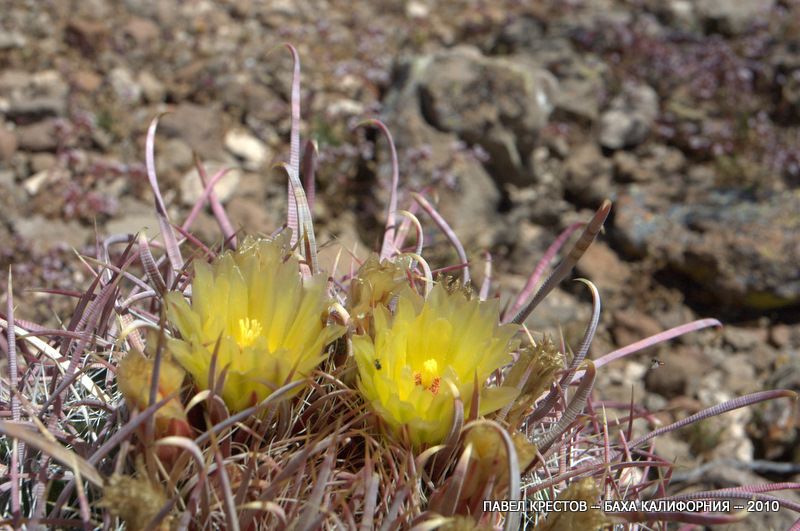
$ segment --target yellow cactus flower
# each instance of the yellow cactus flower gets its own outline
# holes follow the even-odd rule
[[[465,437],[465,445],[472,445],[471,464],[461,495],[466,498],[482,494],[486,485],[492,477],[495,485],[495,494],[499,495],[503,493],[508,483],[507,449],[499,433],[493,428],[483,425],[478,425],[471,429]],[[536,446],[528,440],[524,434],[517,432],[509,433],[515,449],[519,467],[522,471],[526,470],[536,456]]]
[[[393,297],[402,293],[410,292],[410,286],[408,282],[408,264],[401,259],[396,261],[385,260],[381,262],[376,255],[371,255],[360,268],[358,274],[350,284],[350,293],[348,299],[348,308],[352,322],[356,330],[372,334],[372,310],[379,305],[388,306]]]
[[[192,375],[197,386],[207,390],[213,355],[217,351],[215,382],[227,368],[221,395],[230,410],[240,411],[263,400],[276,389],[290,382],[306,377],[324,359],[324,347],[342,334],[343,328],[336,326],[326,326],[325,315],[329,301],[326,294],[326,278],[322,275],[302,279],[299,270],[299,261],[288,249],[288,234],[284,233],[273,240],[247,238],[236,252],[229,252],[217,258],[213,264],[195,262],[191,307],[180,293],[173,292],[166,295],[168,320],[180,331],[180,339],[171,339],[168,344],[176,359]]]
[[[402,294],[399,299],[393,316],[384,305],[374,308],[374,335],[365,334],[353,337],[354,356],[358,367],[360,391],[396,436],[407,426],[411,444],[417,447],[442,443],[451,427],[454,410],[453,388],[457,390],[464,404],[465,411],[469,411],[476,380],[480,387],[479,414],[484,415],[505,406],[515,398],[518,390],[507,387],[486,387],[485,383],[492,372],[511,361],[512,338],[517,328],[512,325],[498,326],[499,309],[497,301],[482,302],[471,300],[460,290],[449,291],[439,283],[425,300],[415,294]]]
[[[120,361],[117,371],[117,380],[118,386],[130,408],[144,410],[150,405],[149,400],[154,364],[153,359],[145,357],[142,353],[136,350],[132,350]],[[185,412],[178,397],[174,397],[156,411],[155,415],[157,436],[171,435],[189,435],[191,432]],[[184,370],[169,357],[165,356],[162,360],[159,369],[159,379],[155,401],[159,401],[168,396],[180,392],[185,376]],[[148,344],[155,344],[156,338],[152,337]]]

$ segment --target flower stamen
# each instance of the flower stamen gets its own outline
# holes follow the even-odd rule
[[[239,327],[236,339],[238,345],[243,348],[252,345],[263,332],[263,328],[260,322],[256,319],[247,317],[239,320],[238,323]]]
[[[438,393],[440,386],[440,378],[438,375],[438,362],[434,359],[429,359],[424,362],[422,371],[414,374],[415,385],[421,386],[435,395]]]

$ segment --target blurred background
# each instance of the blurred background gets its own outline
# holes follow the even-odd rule
[[[288,158],[291,57],[281,43],[294,43],[302,60],[303,136],[319,143],[315,224],[329,261],[342,247],[363,259],[380,241],[391,173],[387,145],[376,129],[354,127],[366,117],[381,117],[390,127],[399,150],[403,209],[410,205],[408,191],[421,191],[434,201],[466,245],[474,275],[482,283],[486,250],[493,258],[492,293],[506,300],[520,289],[549,244],[569,224],[586,220],[606,196],[615,202],[606,230],[579,265],[578,274],[596,282],[604,302],[601,330],[590,354],[595,356],[699,317],[719,317],[724,329],[694,334],[603,368],[596,398],[627,403],[633,398],[668,422],[735,396],[769,388],[800,388],[800,0],[747,0],[331,1],[2,0],[0,12],[0,266],[13,270],[19,317],[55,325],[70,314],[72,299],[32,293],[33,288],[82,290],[90,277],[72,249],[93,255],[98,236],[158,229],[143,164],[145,131],[152,117],[166,110],[155,145],[160,184],[173,221],[182,219],[202,192],[192,159],[196,152],[211,172],[226,166],[235,168],[215,188],[237,229],[270,234],[285,220],[285,176],[271,166]],[[701,476],[678,468],[678,483],[729,486],[762,480],[800,480],[797,411],[783,403],[728,414],[658,442],[658,451],[683,465],[704,466]],[[574,346],[591,314],[590,298],[580,283],[564,283],[527,322],[531,329],[563,334]],[[437,267],[454,263],[455,256],[431,220],[421,213],[429,259]],[[194,232],[208,244],[222,241],[210,211],[201,213]]]

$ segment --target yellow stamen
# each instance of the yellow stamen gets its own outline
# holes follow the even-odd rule
[[[434,359],[428,359],[423,363],[422,380],[425,387],[429,387],[434,379],[438,376],[438,362]]]
[[[440,378],[438,374],[438,362],[434,359],[428,359],[423,364],[422,372],[417,372],[414,374],[415,384],[421,386],[425,389],[431,391],[434,395],[438,393],[440,382]]]
[[[259,336],[262,335],[263,329],[262,325],[258,320],[249,318],[244,318],[239,320],[239,328],[237,342],[240,347],[246,347],[252,345]]]

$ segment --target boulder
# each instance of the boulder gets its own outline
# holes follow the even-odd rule
[[[485,165],[492,178],[499,183],[530,184],[534,178],[528,162],[540,130],[546,125],[553,106],[558,83],[550,73],[531,64],[523,57],[485,57],[475,47],[459,46],[435,54],[417,58],[405,67],[406,75],[403,91],[409,96],[404,104],[419,107],[426,123],[440,132],[452,134],[469,145],[478,145],[490,156]]]
[[[617,201],[614,229],[618,244],[627,252],[640,256],[651,256],[666,263],[667,267],[685,276],[696,284],[693,294],[713,303],[732,309],[771,310],[800,304],[800,243],[796,237],[800,226],[800,194],[794,192],[777,194],[762,200],[751,200],[734,191],[714,191],[700,198],[671,206],[664,202],[652,199],[658,195],[634,186]]]
[[[620,95],[612,100],[610,108],[603,113],[600,120],[599,142],[603,146],[610,149],[617,149],[635,147],[646,139],[659,112],[659,105],[658,96],[654,89],[645,84],[627,84]]]

